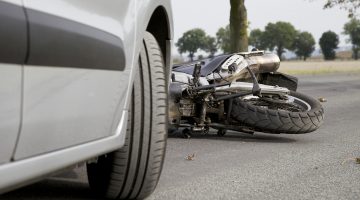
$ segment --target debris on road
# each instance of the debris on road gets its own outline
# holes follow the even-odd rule
[[[189,161],[193,161],[195,158],[195,153],[191,154],[189,154],[185,159]]]
[[[327,99],[323,97],[320,97],[318,100],[323,103],[328,101],[327,100]]]
[[[360,164],[360,157],[356,158],[350,158],[345,160],[340,164],[343,165],[346,163],[350,161],[354,161],[357,163],[355,164]]]

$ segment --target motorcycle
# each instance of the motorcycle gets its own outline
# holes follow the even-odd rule
[[[169,124],[172,129],[184,128],[182,133],[187,136],[195,132],[207,134],[210,128],[216,129],[219,136],[223,136],[229,130],[247,133],[261,132],[268,133],[304,134],[317,130],[324,121],[324,110],[319,101],[309,96],[297,92],[298,81],[296,77],[277,72],[281,62],[277,55],[256,50],[250,52],[221,55],[198,62],[173,66],[169,91],[170,95],[169,102]]]

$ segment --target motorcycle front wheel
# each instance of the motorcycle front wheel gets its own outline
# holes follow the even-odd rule
[[[318,129],[324,121],[324,111],[320,102],[311,97],[297,92],[291,91],[289,95],[286,95],[280,99],[277,95],[271,96],[265,96],[260,98],[258,97],[250,96],[240,99],[234,99],[231,114],[232,119],[252,128],[256,131],[271,133],[302,134],[312,132]]]

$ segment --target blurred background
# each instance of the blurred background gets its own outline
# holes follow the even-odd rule
[[[174,41],[175,45],[174,62],[179,63],[210,57],[218,54],[249,50],[255,47],[261,50],[267,50],[278,54],[283,61],[301,62],[301,64],[283,62],[282,69],[289,73],[314,73],[335,72],[344,70],[349,71],[358,71],[358,62],[360,42],[360,23],[357,10],[360,1],[326,0],[237,0],[228,1],[218,0],[209,1],[205,0],[187,0],[172,0],[173,5],[175,29]],[[232,24],[240,26],[240,32],[234,34],[240,35],[236,40],[240,40],[240,48],[236,49],[231,47],[235,39],[231,37],[230,14],[233,6],[233,17],[241,16]],[[244,22],[243,12],[244,8],[247,15]],[[242,44],[244,40],[245,36],[248,44]]]

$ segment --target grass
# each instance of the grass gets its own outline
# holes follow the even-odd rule
[[[360,61],[309,61],[305,62],[301,61],[285,61],[283,62],[282,62],[278,71],[281,72],[294,75],[318,75],[323,74],[344,73],[348,74],[359,73],[360,75]]]

